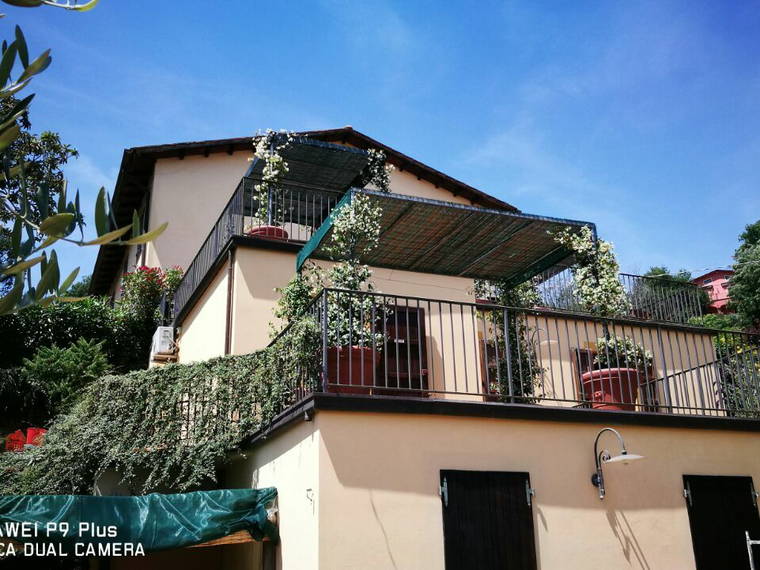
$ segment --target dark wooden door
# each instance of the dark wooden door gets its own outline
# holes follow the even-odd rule
[[[746,544],[745,532],[749,531],[751,539],[760,540],[760,521],[751,477],[706,476],[684,475],[684,482],[686,498],[697,570],[750,569],[749,560]],[[754,547],[756,567],[760,565],[760,549]]]
[[[382,354],[377,366],[375,386],[380,389],[378,393],[386,395],[423,395],[428,387],[427,348],[424,309],[415,307],[393,306],[379,324],[379,330],[384,338]]]
[[[475,569],[482,570],[534,570],[536,566],[536,557],[529,474],[521,472],[492,472],[445,470],[441,472],[441,496],[442,500],[445,554],[445,566],[447,570]]]

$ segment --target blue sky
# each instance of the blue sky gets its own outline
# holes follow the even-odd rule
[[[81,151],[81,157],[66,170],[72,186],[81,190],[88,213],[100,184],[112,190],[123,149],[131,146],[248,135],[266,127],[300,130],[351,126],[530,213],[595,221],[603,238],[614,241],[622,269],[637,273],[659,264],[696,270],[729,264],[742,227],[760,217],[760,2],[601,2],[597,3],[349,1],[328,0],[311,2],[103,0],[93,12],[79,14],[50,9],[21,9],[3,5],[4,38],[18,22],[24,30],[33,53],[52,47],[54,64],[34,83],[33,125],[36,130],[53,129]],[[64,265],[91,272],[96,250],[63,248]]]

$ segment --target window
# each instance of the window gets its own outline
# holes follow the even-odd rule
[[[708,284],[712,283],[712,278],[708,278],[703,280],[703,284],[707,285]]]

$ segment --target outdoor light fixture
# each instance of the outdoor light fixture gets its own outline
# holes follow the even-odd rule
[[[591,483],[599,489],[599,497],[602,501],[605,496],[605,490],[602,465],[606,463],[620,463],[627,464],[628,462],[644,458],[643,456],[634,454],[629,454],[625,447],[625,443],[620,433],[616,430],[609,427],[605,427],[597,434],[594,445],[594,451],[596,470],[591,479]],[[612,456],[609,451],[605,449],[600,452],[598,450],[598,443],[601,436],[608,431],[615,434],[621,446],[621,451],[619,455]]]

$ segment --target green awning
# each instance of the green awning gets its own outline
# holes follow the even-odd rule
[[[75,543],[96,544],[122,543],[141,544],[145,552],[190,546],[221,538],[242,530],[248,531],[254,540],[277,539],[277,528],[268,515],[278,494],[275,488],[254,489],[235,489],[202,491],[180,494],[151,494],[143,496],[94,496],[74,495],[0,496],[0,541],[9,539],[19,543],[60,544],[65,552],[74,551]],[[102,529],[111,526],[116,526],[117,537],[92,536],[89,530],[81,537],[79,531],[81,523],[88,523]],[[16,523],[28,523],[37,527],[37,536],[23,537]],[[69,532],[64,537],[59,526],[49,537],[46,531],[48,523],[68,523]]]
[[[364,190],[351,190],[344,197],[329,217],[300,251],[297,260],[297,269],[301,268],[309,257],[325,257],[325,246],[330,243],[333,220],[343,206],[360,193],[368,196],[382,208],[380,246],[363,257],[362,262],[371,266],[482,279],[507,279],[514,284],[518,284],[558,264],[569,262],[573,253],[556,242],[552,234],[568,227],[590,226],[595,232],[594,223],[488,209],[398,194]]]

